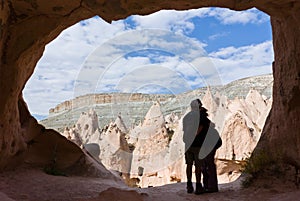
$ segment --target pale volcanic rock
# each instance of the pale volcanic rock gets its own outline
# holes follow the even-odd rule
[[[258,92],[254,90],[250,90],[245,100],[243,99],[235,99],[228,104],[228,107],[231,113],[233,113],[233,114],[238,112],[243,115],[249,128],[256,139],[258,141],[259,138],[263,128],[262,127],[264,124],[266,118],[269,113],[271,106],[271,104],[269,100],[264,100],[261,94]]]
[[[161,128],[165,126],[165,122],[163,114],[161,110],[161,107],[159,102],[157,101],[153,103],[153,104],[147,113],[142,124],[143,127],[150,126],[155,126],[157,128]]]
[[[136,144],[139,136],[142,131],[143,131],[142,125],[140,122],[140,124],[136,126],[132,129],[130,130],[128,135],[126,136],[127,138],[128,143],[132,144]]]
[[[268,115],[269,115],[270,112],[272,107],[272,98],[268,99],[265,100],[266,104],[266,106],[263,110],[259,111],[261,112],[260,118],[259,116],[256,122],[257,126],[262,129],[263,129],[264,126]]]
[[[223,145],[218,150],[217,157],[222,159],[233,160],[242,160],[246,158],[252,152],[255,147],[257,142],[250,130],[245,119],[241,113],[235,113],[227,120],[225,124],[224,129],[221,135],[223,143]]]
[[[255,90],[250,90],[248,94],[245,99],[245,101],[247,104],[249,108],[255,108],[255,110],[249,111],[252,113],[248,115],[251,117],[256,117],[256,119],[252,119],[255,121],[257,121],[257,117],[259,118],[260,117],[262,113],[261,111],[265,110],[266,106],[267,108],[267,103],[263,96],[257,91]]]
[[[217,151],[216,156],[219,165],[217,167],[220,183],[230,182],[236,179],[240,174],[240,166],[239,162],[250,156],[258,142],[262,129],[262,128],[254,122],[265,121],[270,109],[270,100],[263,99],[263,97],[257,92],[253,90],[249,92],[246,100],[237,98],[233,100],[228,100],[226,96],[218,94],[214,97],[208,89],[205,95],[206,98],[202,101],[205,107],[213,106],[217,108],[212,111],[208,110],[209,117],[212,121],[211,126],[215,126],[224,143]],[[182,119],[180,119],[178,126],[176,129],[169,146],[169,163],[172,164],[176,161],[175,166],[173,165],[169,166],[170,173],[168,177],[183,181],[186,180],[185,170],[184,149],[182,125]],[[213,101],[213,104],[210,104],[209,101]]]
[[[218,106],[215,112],[216,113],[212,113],[208,110],[209,117],[211,121],[215,124],[215,128],[217,129],[219,133],[221,133],[224,127],[225,122],[230,114],[231,114],[228,107],[229,101],[227,97],[223,95],[217,94],[218,96],[217,98],[218,102]],[[212,115],[212,119],[211,117]]]
[[[167,136],[165,121],[163,114],[161,110],[161,107],[159,102],[154,102],[146,114],[144,118],[144,121],[142,122],[131,130],[128,137],[130,143],[135,144],[139,142],[137,141],[145,140],[153,138],[157,138],[157,134],[158,134],[162,132],[164,136]]]
[[[183,141],[183,127],[182,122],[184,115],[180,118],[178,125],[174,130],[174,133],[172,137],[172,139],[169,146],[168,161],[169,159],[169,169],[170,173],[168,176],[170,180],[169,182],[172,181],[176,181],[181,180],[179,181],[184,181],[186,180],[185,169],[185,161],[184,157],[185,151],[185,145]]]
[[[201,101],[203,105],[203,107],[204,107],[208,110],[210,114],[210,118],[213,118],[218,108],[218,106],[215,99],[212,94],[210,88],[211,87],[208,87],[206,92],[204,96],[201,100]]]
[[[100,138],[100,133],[98,123],[98,117],[95,111],[91,109],[87,114],[83,112],[75,125],[76,126],[70,129],[68,128],[67,127],[63,133],[64,136],[69,139],[74,141],[75,143],[79,145],[91,143],[98,143],[98,142]]]
[[[62,135],[63,135],[80,146],[97,160],[102,162],[102,163],[107,169],[123,173],[123,178],[126,179],[129,177],[126,174],[130,172],[131,156],[131,151],[125,138],[126,133],[122,132],[127,130],[125,125],[120,115],[116,118],[115,122],[111,122],[107,127],[103,129],[101,135],[98,126],[98,116],[94,110],[91,110],[87,113],[82,113],[74,128],[68,129],[67,127]]]
[[[104,127],[101,134],[94,135],[93,132],[98,131],[97,116],[95,112],[91,111],[82,114],[74,128],[65,130],[64,135],[69,139],[71,139],[81,145],[82,139],[86,142],[94,142],[92,143],[85,143],[84,148],[91,154],[98,159],[109,169],[122,173],[122,177],[128,185],[144,187],[161,185],[181,181],[186,181],[184,153],[185,153],[183,139],[182,119],[184,115],[180,118],[176,115],[172,113],[165,117],[161,110],[161,106],[159,102],[154,102],[146,114],[143,122],[128,131],[120,113],[117,117],[115,121]],[[269,100],[264,98],[257,92],[252,90],[247,97],[247,101],[243,99],[228,100],[227,97],[217,94],[215,98],[208,89],[203,102],[214,107],[213,112],[208,111],[210,117],[216,128],[220,130],[223,142],[223,146],[217,152],[216,157],[220,160],[218,168],[220,178],[220,182],[229,182],[237,178],[240,174],[238,164],[234,161],[240,161],[248,157],[255,147],[260,136],[261,130],[254,121],[265,114],[264,118],[266,118]],[[98,140],[90,140],[96,136]],[[186,113],[191,110],[188,106]],[[213,101],[212,105],[207,101]],[[86,130],[81,128],[85,126]],[[257,112],[261,110],[265,112]]]
[[[167,128],[168,129],[173,130],[179,122],[179,118],[178,115],[176,115],[173,111],[172,113],[165,116],[165,124]]]
[[[153,150],[155,152],[159,152],[164,149],[165,149],[169,142],[169,137],[165,126],[165,122],[164,117],[161,111],[160,104],[156,101],[152,106],[147,113],[143,122],[141,126],[140,127],[140,132],[137,137],[138,137],[138,139],[135,145],[135,149],[134,152],[142,155],[153,154]]]
[[[160,104],[157,102],[155,102],[146,114],[144,122],[138,128],[140,129],[134,129],[135,131],[139,131],[139,133],[135,133],[137,137],[137,140],[135,144],[135,148],[132,154],[133,158],[132,157],[131,172],[132,178],[136,178],[138,177],[140,181],[139,185],[143,187],[150,185],[153,185],[153,182],[157,184],[161,183],[166,181],[157,181],[160,180],[166,180],[166,178],[159,179],[156,175],[161,175],[160,171],[166,171],[161,169],[167,166],[168,161],[166,157],[168,151],[169,137],[167,130],[165,126],[165,122],[164,117],[161,111]]]
[[[240,168],[241,170],[241,165],[239,161],[229,160],[219,159],[215,159],[215,163],[217,167],[218,182],[221,183],[229,183],[234,181],[240,177],[241,173]]]
[[[98,143],[100,147],[100,153],[99,158],[102,163],[109,169],[120,172],[125,174],[123,175],[127,175],[130,171],[131,157],[132,159],[131,151],[127,142],[126,137],[126,133],[122,132],[122,129],[118,127],[119,123],[123,121],[122,120],[121,116],[118,116],[115,122],[110,123],[107,129],[104,133],[101,134],[101,139]],[[122,126],[126,126],[124,125],[122,124]],[[127,179],[127,177],[123,179]]]
[[[128,133],[128,131],[127,127],[124,122],[121,116],[121,114],[119,114],[116,119],[115,122],[116,126],[122,131],[120,132],[127,133]]]

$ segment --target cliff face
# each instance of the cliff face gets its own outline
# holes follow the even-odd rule
[[[32,118],[28,111],[22,98],[22,90],[26,82],[31,75],[37,62],[42,55],[45,45],[56,37],[65,28],[81,20],[97,15],[108,21],[124,18],[132,14],[148,14],[163,9],[176,9],[180,10],[210,6],[226,7],[235,10],[241,10],[255,7],[265,12],[271,16],[274,45],[275,61],[273,65],[274,78],[273,107],[265,126],[259,147],[269,153],[280,153],[285,162],[300,168],[300,137],[299,133],[300,127],[300,102],[299,97],[300,87],[300,42],[299,38],[300,32],[300,2],[292,0],[238,1],[234,0],[206,0],[200,1],[184,0],[177,0],[170,2],[156,0],[148,1],[131,0],[127,1],[112,1],[108,0],[98,1],[85,0],[43,1],[7,0],[0,3],[0,56],[1,60],[0,69],[0,89],[1,93],[0,106],[0,153],[0,169],[9,168],[19,163],[17,159],[23,160],[23,154],[28,148],[30,141],[42,134],[40,127]],[[74,165],[74,160],[73,162],[66,165]]]
[[[212,95],[222,95],[232,99],[236,97],[245,98],[251,89],[255,90],[269,98],[271,95],[272,89],[273,77],[270,73],[269,75],[264,75],[246,78],[232,82],[223,86],[214,86],[210,87],[210,94],[204,95],[207,91],[207,87],[200,88],[195,90],[176,95],[160,94],[110,94],[94,94],[82,96],[64,102],[49,110],[49,117],[39,122],[47,128],[51,128],[61,132],[66,128],[74,125],[82,112],[87,112],[91,107],[99,116],[99,125],[101,128],[113,121],[120,112],[127,126],[130,126],[142,121],[148,110],[154,101],[159,101],[162,106],[162,111],[165,116],[171,113],[178,114],[182,114],[183,103],[189,104],[189,101],[196,97],[201,98],[208,103],[213,105],[206,105],[210,112],[211,111],[216,109],[216,103],[212,99]]]
[[[112,93],[110,94],[98,94],[86,95],[78,97],[72,100],[66,101],[57,105],[55,108],[51,108],[49,111],[49,116],[50,116],[70,110],[78,108],[86,107],[95,104],[105,104],[124,103],[146,102],[150,102],[155,99],[161,102],[167,101],[169,98],[173,98],[175,96],[173,95],[158,95],[134,93],[126,94],[127,93],[120,94],[116,94]]]

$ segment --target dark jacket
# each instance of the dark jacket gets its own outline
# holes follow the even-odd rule
[[[198,132],[195,138],[194,139],[193,143],[190,145],[193,147],[201,147],[206,137],[210,124],[210,120],[208,118],[207,109],[206,109],[203,107],[201,107],[200,110],[200,117],[199,124],[198,128],[202,128],[200,132],[198,129]]]

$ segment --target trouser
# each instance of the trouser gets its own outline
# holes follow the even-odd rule
[[[191,147],[186,151],[185,156],[185,158],[187,166],[186,169],[187,181],[190,182],[192,181],[192,169],[193,163],[195,166],[195,171],[196,181],[197,183],[201,183],[201,173],[203,161],[199,159],[199,155],[200,147]]]
[[[216,166],[214,160],[214,158],[216,150],[213,150],[212,152],[205,157],[203,162],[202,167],[203,180],[204,188],[210,190],[218,190],[218,184],[217,177]]]

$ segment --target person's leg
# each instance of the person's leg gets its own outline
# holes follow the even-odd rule
[[[201,174],[202,170],[201,172],[201,166],[197,166],[196,164],[195,169],[196,183],[201,183]]]
[[[203,160],[200,160],[198,156],[199,154],[200,149],[196,151],[195,168],[196,184],[196,189],[195,194],[201,194],[205,192],[205,191],[201,183],[201,177],[202,171],[201,167],[202,169]]]
[[[192,152],[188,150],[185,154],[186,165],[186,169],[187,183],[187,193],[193,193],[194,189],[192,183],[192,168],[194,160],[193,154]]]
[[[208,189],[207,187],[208,192],[218,192],[218,184],[217,177],[216,166],[214,160],[215,151],[212,151],[207,157],[207,161],[206,159],[207,164],[208,182]]]
[[[203,178],[203,184],[205,189],[208,189],[208,177],[207,162],[205,158],[203,161],[203,162],[201,170],[202,170]]]
[[[187,164],[186,169],[187,182],[192,182],[192,164]]]

